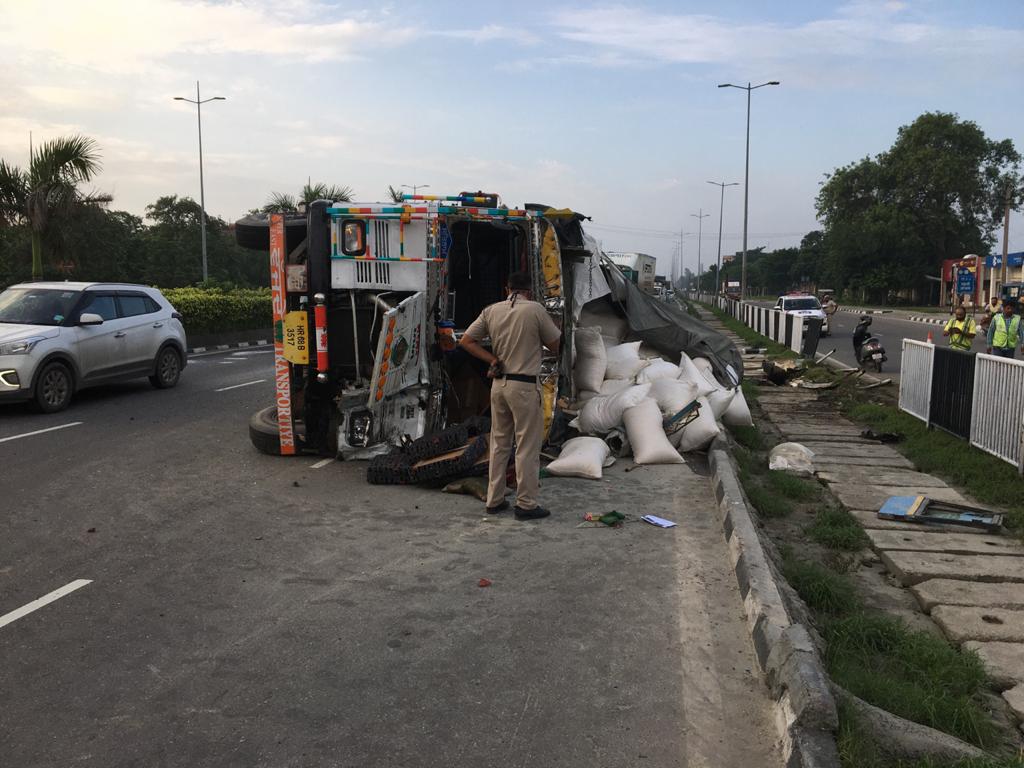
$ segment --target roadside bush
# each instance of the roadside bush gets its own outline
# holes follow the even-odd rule
[[[232,289],[187,287],[162,290],[165,296],[182,316],[186,332],[193,334],[203,334],[233,331],[267,329],[273,325],[270,289]]]

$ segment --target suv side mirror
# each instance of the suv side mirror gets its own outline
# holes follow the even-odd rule
[[[104,322],[103,318],[99,314],[91,313],[84,313],[79,317],[78,325],[83,326],[88,326],[99,325]]]

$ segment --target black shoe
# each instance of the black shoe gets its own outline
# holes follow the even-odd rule
[[[503,499],[500,503],[493,507],[485,507],[486,512],[489,514],[496,514],[508,510],[509,506],[507,499]]]
[[[551,512],[550,511],[539,506],[531,509],[523,509],[517,506],[515,509],[515,518],[521,520],[532,520],[544,518],[550,516]]]

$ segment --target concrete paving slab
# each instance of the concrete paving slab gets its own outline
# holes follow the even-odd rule
[[[889,571],[905,586],[910,586],[932,578],[943,578],[959,580],[989,582],[1024,582],[1024,570],[1020,558],[997,555],[956,555],[941,553],[902,551],[883,551],[879,555]]]
[[[943,552],[957,554],[996,554],[1020,557],[1024,557],[1024,548],[1014,538],[988,535],[976,535],[948,533],[942,536],[935,536],[931,534],[911,531],[901,532],[889,530],[872,530],[867,532],[875,549],[883,550],[901,550]]]
[[[1018,721],[1024,721],[1024,684],[1020,684],[1002,693],[1003,697],[1014,713]]]
[[[810,449],[823,455],[836,456],[868,457],[882,459],[890,458],[894,460],[904,458],[894,450],[884,445],[873,444],[867,445],[856,442],[842,442],[834,443],[816,440],[809,440],[804,442]]]
[[[866,447],[877,445],[877,442],[864,439],[856,435],[844,434],[829,435],[823,432],[817,432],[809,433],[796,430],[788,430],[784,428],[780,428],[780,432],[789,440],[795,442],[804,442],[809,441],[850,445],[861,445]]]
[[[834,467],[875,467],[881,469],[914,469],[914,465],[907,458],[900,456],[891,456],[877,457],[868,455],[862,456],[844,456],[827,453],[827,449],[815,451],[814,463],[816,467],[826,471]]]
[[[842,466],[829,467],[818,472],[819,478],[830,483],[867,483],[883,485],[912,485],[924,488],[930,488],[949,487],[944,481],[929,474],[910,470],[889,470],[869,469],[859,465],[846,467]]]
[[[938,605],[932,610],[930,615],[951,641],[959,644],[969,640],[986,641],[1015,642],[1024,643],[1024,610],[1016,610],[971,606],[956,606]]]
[[[889,530],[898,531],[910,531],[932,535],[950,533],[957,533],[965,535],[987,535],[984,531],[961,526],[914,523],[901,522],[879,518],[876,511],[850,509],[850,512],[865,529]]]
[[[1024,682],[1024,644],[1008,642],[988,642],[971,640],[964,643],[963,647],[978,654],[995,685],[999,688],[1009,688]]]
[[[1012,609],[1024,609],[1024,583],[1010,583],[1000,582],[994,583],[976,582],[948,579],[931,579],[915,585],[910,588],[925,612],[930,612],[937,604],[962,605],[1005,608]]]
[[[962,504],[970,503],[953,488],[928,488],[909,485],[904,486],[868,485],[861,485],[850,483],[829,484],[830,489],[847,508],[878,510],[892,496],[926,495],[934,499]]]

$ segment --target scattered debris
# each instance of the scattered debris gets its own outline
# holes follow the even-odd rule
[[[488,484],[486,477],[478,476],[459,479],[447,484],[442,491],[446,493],[463,494],[473,496],[482,501],[486,501]]]
[[[490,587],[492,585],[492,581],[486,578],[480,578],[478,584],[479,587],[482,588]]]
[[[788,472],[800,476],[810,476],[814,473],[813,460],[814,452],[801,444],[793,442],[785,442],[774,447],[769,454],[769,469]]]
[[[660,517],[650,514],[642,515],[640,519],[651,524],[661,528],[667,528],[676,527],[676,523]]]
[[[905,437],[902,433],[886,432],[878,433],[869,428],[861,432],[861,437],[865,439],[874,440],[884,443],[893,443],[902,441]]]
[[[782,385],[805,369],[806,365],[805,361],[800,359],[765,359],[762,363],[762,368],[769,382],[778,385]]]
[[[95,533],[97,529],[95,527],[91,527],[87,529],[87,533]]]
[[[596,516],[591,513],[584,513],[584,522],[599,523],[609,527],[620,527],[626,519],[626,515],[620,512],[614,510],[610,512],[599,516]]]
[[[1003,515],[985,509],[936,500],[924,495],[917,496],[895,496],[888,498],[877,513],[878,518],[904,522],[952,524],[981,529],[991,533],[1001,533]]]

